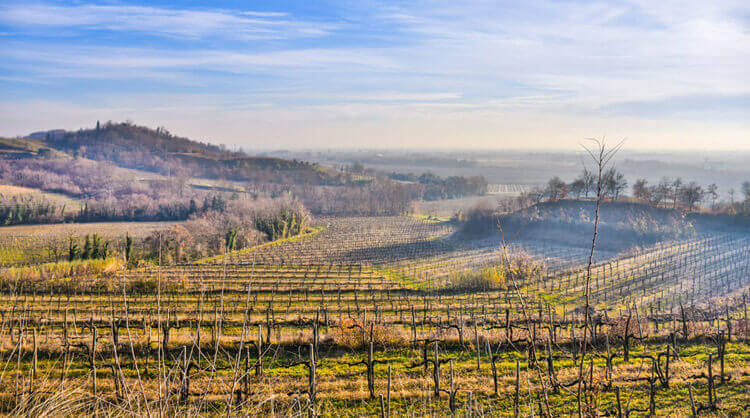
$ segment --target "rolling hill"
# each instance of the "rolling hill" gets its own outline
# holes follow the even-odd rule
[[[37,132],[24,139],[6,139],[0,142],[0,151],[8,158],[31,158],[56,154],[110,162],[120,167],[153,172],[172,176],[239,181],[260,181],[274,183],[291,183],[335,185],[343,182],[341,175],[316,164],[270,157],[254,157],[241,152],[227,150],[223,147],[173,135],[164,128],[153,129],[128,123],[117,123],[107,122],[94,128],[68,132],[59,130]]]

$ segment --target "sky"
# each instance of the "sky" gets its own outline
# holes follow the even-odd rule
[[[348,148],[574,149],[587,137],[625,138],[629,149],[692,150],[750,150],[750,3],[745,0],[525,1],[284,1],[63,1],[8,0],[0,3],[0,135],[13,136],[54,128],[75,129],[94,126],[97,120],[130,121],[141,125],[166,127],[177,135],[251,149]]]

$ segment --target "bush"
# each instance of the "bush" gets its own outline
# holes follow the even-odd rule
[[[362,348],[365,342],[369,342],[371,328],[372,330],[372,336],[374,344],[382,347],[387,346],[394,347],[403,345],[407,339],[398,331],[382,324],[369,322],[365,323],[359,319],[344,319],[333,330],[333,339],[339,345],[352,348]]]
[[[486,267],[479,271],[475,271],[467,270],[450,274],[448,281],[448,288],[452,290],[475,291],[483,291],[504,288],[506,283],[505,271],[499,267]]]
[[[505,257],[498,265],[492,266],[488,266],[478,271],[466,270],[454,273],[449,276],[446,290],[463,291],[481,291],[506,288],[509,282],[523,283],[529,278],[542,273],[544,269],[544,265],[540,262],[534,261],[531,257],[524,253],[518,253]]]

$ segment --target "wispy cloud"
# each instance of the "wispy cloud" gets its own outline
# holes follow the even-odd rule
[[[193,39],[216,36],[225,38],[245,40],[260,39],[284,39],[304,37],[316,37],[328,34],[335,26],[329,23],[295,20],[285,13],[265,12],[240,12],[229,10],[192,10],[122,5],[89,5],[85,4],[64,6],[45,4],[31,4],[18,3],[0,7],[0,22],[19,27],[48,27],[104,30],[124,32],[130,32]]]
[[[686,120],[704,120],[699,132],[710,132],[710,123],[729,138],[747,137],[750,88],[749,26],[750,4],[739,0],[660,0],[603,0],[588,2],[543,0],[484,2],[429,0],[399,3],[346,2],[311,8],[307,2],[286,2],[275,11],[210,8],[170,7],[133,6],[125,0],[116,4],[12,3],[0,7],[0,31],[9,34],[0,45],[0,84],[13,89],[17,103],[39,99],[41,90],[70,92],[72,100],[97,109],[114,108],[126,96],[136,109],[139,99],[163,119],[174,118],[176,125],[194,123],[194,109],[205,105],[214,119],[222,120],[221,112],[284,130],[284,121],[346,121],[347,128],[329,129],[329,135],[352,134],[358,125],[369,139],[384,119],[418,139],[418,122],[432,126],[431,135],[464,139],[462,131],[484,137],[542,134],[558,137],[557,128],[578,138],[596,132],[615,132],[621,123],[632,131],[645,132],[648,127],[662,135],[688,134]],[[185,102],[189,95],[195,106],[171,106],[170,102]],[[317,125],[322,138],[327,128]],[[167,102],[154,98],[160,95],[170,98]],[[191,116],[180,122],[180,113]]]

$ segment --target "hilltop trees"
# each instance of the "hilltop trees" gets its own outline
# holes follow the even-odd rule
[[[742,185],[742,191],[744,198],[744,212],[750,214],[750,181],[745,181]]]
[[[632,188],[633,192],[633,197],[638,201],[642,203],[647,203],[651,201],[652,196],[647,180],[643,179],[637,179]]]
[[[550,201],[555,201],[567,197],[568,193],[568,185],[562,180],[556,176],[549,180],[547,187],[547,195]]]
[[[688,210],[693,210],[696,205],[704,199],[705,193],[702,187],[695,182],[691,182],[683,186],[677,190],[679,202],[687,206]]]
[[[716,201],[719,195],[718,194],[718,186],[715,183],[709,184],[706,189],[706,198],[710,200],[712,209],[716,207]]]
[[[627,189],[628,183],[623,173],[620,172],[613,167],[612,167],[602,174],[602,185],[604,196],[610,197],[614,200],[617,200],[623,192]]]
[[[655,206],[659,206],[663,203],[667,202],[669,198],[671,187],[671,181],[666,178],[662,178],[658,184],[649,189],[651,197],[651,203]]]
[[[670,209],[681,209],[692,211],[700,209],[702,202],[709,202],[713,211],[733,213],[750,213],[750,182],[744,182],[741,189],[744,200],[738,204],[733,203],[736,195],[733,189],[727,193],[730,198],[730,202],[719,204],[719,187],[715,184],[710,184],[705,187],[694,181],[685,182],[681,178],[673,179],[665,177],[651,186],[646,178],[639,178],[634,181],[631,190],[632,201]],[[565,198],[569,195],[575,198],[585,198],[589,196],[596,180],[585,167],[583,172],[568,185],[558,177],[551,178],[544,187],[534,187],[522,197],[528,204],[540,203],[546,200],[553,201]],[[602,196],[615,201],[623,197],[628,187],[628,183],[623,173],[612,167],[602,174]]]
[[[585,166],[580,176],[573,181],[570,185],[570,191],[577,197],[588,197],[591,192],[595,190],[595,185],[596,179],[592,173],[588,170]]]

